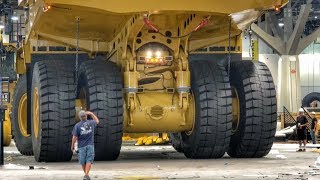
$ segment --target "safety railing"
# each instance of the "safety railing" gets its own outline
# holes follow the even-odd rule
[[[307,118],[308,122],[307,129],[310,130],[311,128],[312,119],[308,111],[303,107],[300,107],[303,109],[305,117]]]
[[[283,106],[283,110],[284,122],[284,128],[289,127],[290,127],[296,124],[296,120],[295,117],[294,119],[292,115],[285,106]]]

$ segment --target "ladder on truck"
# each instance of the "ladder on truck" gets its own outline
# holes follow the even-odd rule
[[[3,123],[5,115],[5,111],[7,107],[6,107],[10,101],[10,84],[9,77],[1,77],[0,75],[0,166],[4,164],[4,160],[3,143],[3,134],[4,136],[3,127]]]
[[[9,77],[1,77],[0,75],[0,96],[1,98],[0,105],[6,106],[10,101],[10,84]]]

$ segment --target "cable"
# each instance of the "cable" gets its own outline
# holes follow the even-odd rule
[[[180,36],[167,36],[161,32],[160,32],[158,28],[155,27],[149,19],[149,15],[144,15],[144,20],[143,18],[144,23],[154,31],[159,34],[167,38],[176,39],[178,39],[186,37],[190,35],[194,32],[197,31],[208,24],[209,22],[209,18],[210,20],[211,16],[209,16],[201,21],[197,27],[192,30],[192,31],[187,34]]]

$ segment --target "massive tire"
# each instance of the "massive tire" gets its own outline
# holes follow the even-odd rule
[[[302,102],[302,106],[305,107],[310,107],[310,104],[315,100],[319,101],[320,103],[320,93],[316,92],[311,92],[313,93],[310,93],[303,98]]]
[[[187,133],[188,132],[181,133],[183,145],[183,152],[187,158],[219,158],[223,156],[227,150],[230,142],[232,119],[232,101],[230,85],[228,76],[223,66],[213,61],[195,61],[190,65],[191,73],[191,87],[195,102],[195,123],[192,131]]]
[[[169,135],[168,133],[171,144],[176,151],[180,153],[184,152],[183,151],[181,136],[181,134],[179,133],[169,133]]]
[[[97,61],[88,61],[81,64],[79,73],[78,84],[78,96],[83,102],[84,108],[91,111],[97,115],[100,121],[96,129],[95,136],[95,160],[114,160],[118,158],[121,149],[123,130],[123,93],[122,91],[123,87],[122,76],[119,68],[113,62]]]
[[[15,143],[18,150],[22,155],[29,155],[27,156],[33,155],[32,140],[31,136],[27,131],[27,78],[25,74],[21,76],[20,76],[15,87],[12,103],[11,121],[12,125],[12,131],[14,138]]]
[[[277,118],[276,95],[275,88],[271,74],[266,65],[260,62],[244,61],[236,61],[231,62],[230,79],[231,86],[237,93],[238,102],[240,110],[240,115],[237,123],[237,128],[233,129],[234,133],[231,138],[228,154],[232,157],[245,158],[258,158],[267,155],[271,149],[273,143],[276,130]]]
[[[33,70],[31,96],[31,108],[32,124],[31,122],[33,150],[36,161],[41,162],[43,161],[48,162],[52,162],[67,161],[71,160],[73,152],[70,150],[71,144],[72,130],[75,124],[75,93],[74,70],[74,62],[57,60],[48,60],[35,63]]]

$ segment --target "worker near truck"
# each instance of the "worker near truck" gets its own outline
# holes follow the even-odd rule
[[[315,116],[315,112],[311,112],[311,119],[312,117],[311,127],[310,134],[312,139],[312,143],[315,144],[316,144],[316,139],[315,135],[317,124],[317,118]]]
[[[299,142],[299,150],[298,148],[297,152],[306,151],[306,146],[307,140],[306,133],[306,129],[308,122],[304,114],[304,110],[301,108],[300,107],[296,121],[296,124],[297,134]],[[304,146],[302,147],[302,142]]]
[[[95,129],[97,125],[98,123],[99,125],[99,120],[96,115],[89,111],[85,111],[81,110],[78,115],[81,121],[76,124],[72,132],[73,137],[72,138],[71,150],[74,151],[75,143],[77,140],[78,142],[78,158],[79,162],[81,165],[85,175],[84,174],[83,180],[90,180],[89,173],[90,170],[94,160],[94,139]],[[93,119],[87,119],[89,115]]]

